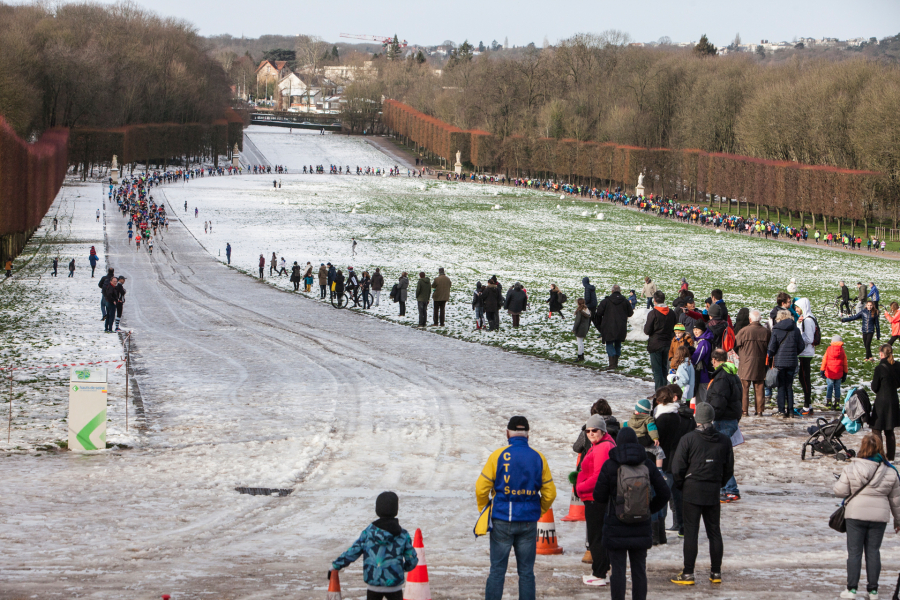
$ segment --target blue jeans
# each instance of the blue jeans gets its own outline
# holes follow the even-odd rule
[[[739,422],[738,420],[716,420],[713,424],[716,431],[725,435],[730,439],[738,428]],[[730,493],[739,494],[739,490],[733,475],[722,489],[722,493]]]
[[[523,600],[536,600],[536,588],[534,571],[537,537],[537,522],[512,522],[493,519],[490,537],[490,556],[491,566],[485,589],[485,600],[501,600],[503,593],[510,549],[515,549],[519,586],[518,599]]]
[[[105,297],[101,297],[101,309],[102,317],[106,318],[109,308],[109,304]]]
[[[784,368],[779,367],[778,373],[777,398],[777,405],[779,413],[784,413],[793,416],[794,406],[793,382],[796,371],[796,367]]]
[[[606,351],[608,356],[612,357],[621,356],[621,341],[617,341],[613,342],[606,343]]]
[[[841,402],[841,379],[827,379],[826,401],[830,402],[833,397],[837,402]],[[832,392],[834,395],[832,397]]]
[[[651,297],[646,297],[647,303],[647,307],[648,309],[652,309],[653,307],[653,298]]]

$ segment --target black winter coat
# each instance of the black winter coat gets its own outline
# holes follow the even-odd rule
[[[726,420],[739,420],[742,415],[742,384],[737,375],[728,372],[723,364],[714,371],[713,377],[708,388],[706,401],[715,409],[715,421]]]
[[[672,470],[675,486],[682,490],[684,502],[700,505],[714,505],[720,503],[720,490],[734,474],[734,458],[731,440],[726,436],[710,428],[702,430],[698,429],[684,436],[675,451],[672,463]]]
[[[560,292],[551,291],[549,297],[547,301],[549,304],[549,312],[562,312],[562,304],[560,301]]]
[[[681,438],[696,429],[696,423],[693,411],[689,405],[680,405],[677,413],[664,413],[655,418],[661,448],[666,456],[664,460],[662,469],[664,473],[671,473],[672,461]]]
[[[769,365],[778,368],[793,368],[797,366],[799,353],[806,348],[801,333],[792,319],[786,319],[775,324],[772,329],[772,334],[768,348]]]
[[[625,341],[627,334],[627,319],[635,314],[630,303],[620,292],[614,292],[602,300],[597,308],[595,315],[601,335],[602,340],[606,343]]]
[[[900,387],[900,363],[891,364],[883,358],[874,370],[871,385],[872,391],[876,393],[870,423],[871,429],[890,430],[900,426],[900,399],[898,399],[898,387]]]
[[[291,270],[292,272],[290,278],[290,282],[295,283],[299,283],[301,280],[301,267],[298,265],[294,265]]]
[[[527,294],[522,290],[516,290],[515,288],[511,288],[507,294],[506,305],[507,310],[512,313],[520,313],[525,311],[527,307]]]
[[[495,285],[489,284],[482,289],[483,304],[485,312],[489,312],[493,313],[499,311],[502,304],[499,288]]]
[[[597,307],[598,303],[595,285],[590,284],[589,280],[586,276],[583,280],[584,290],[584,299],[587,307],[593,312]]]
[[[650,353],[658,352],[664,350],[668,352],[673,336],[673,332],[676,321],[676,316],[674,312],[667,307],[658,307],[664,310],[656,308],[652,309],[648,315],[644,328],[644,333],[649,336],[646,350]]]
[[[650,549],[652,546],[651,521],[631,524],[622,523],[615,515],[618,469],[621,464],[633,465],[646,464],[649,472],[650,483],[655,495],[651,498],[649,508],[651,513],[655,513],[665,507],[671,495],[670,491],[664,477],[647,455],[645,448],[638,443],[634,430],[626,427],[620,431],[617,437],[617,446],[611,450],[609,458],[603,465],[599,474],[594,492],[594,501],[598,504],[606,504],[608,508],[604,520],[602,543],[607,549]]]

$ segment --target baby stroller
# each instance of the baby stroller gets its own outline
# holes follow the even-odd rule
[[[830,455],[839,460],[846,460],[855,456],[855,452],[845,446],[840,437],[845,433],[855,434],[862,428],[862,424],[868,422],[871,411],[871,406],[866,389],[859,387],[854,387],[849,390],[845,398],[844,406],[840,417],[830,422],[822,417],[818,418],[816,424],[808,428],[809,437],[803,445],[801,451],[801,460],[805,460],[807,451],[810,450],[810,457],[814,456],[817,452],[822,455]]]

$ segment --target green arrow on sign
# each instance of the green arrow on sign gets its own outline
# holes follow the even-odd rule
[[[76,434],[76,438],[86,450],[96,450],[97,448],[90,439],[90,436],[98,426],[106,421],[106,408],[85,425],[85,427]]]

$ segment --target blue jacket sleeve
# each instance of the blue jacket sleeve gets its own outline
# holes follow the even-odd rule
[[[844,317],[840,320],[843,322],[848,322],[860,319],[864,316],[863,315],[862,310],[854,315],[848,317]]]
[[[418,564],[418,558],[417,553],[408,534],[405,537],[405,542],[401,557],[403,570],[406,572],[412,571]]]
[[[364,530],[357,540],[340,556],[332,563],[332,568],[335,570],[340,570],[356,560],[362,555],[367,534],[367,530]]]

